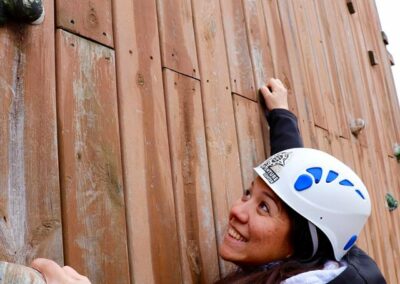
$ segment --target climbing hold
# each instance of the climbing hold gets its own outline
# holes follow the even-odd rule
[[[398,202],[394,197],[392,194],[388,193],[385,196],[385,197],[389,211],[391,211],[395,210],[398,206]]]
[[[360,133],[365,127],[365,125],[366,125],[364,120],[360,118],[358,118],[354,120],[350,123],[350,127],[352,134],[357,138]]]
[[[36,24],[40,24],[43,22],[45,14],[44,8],[42,0],[0,0],[0,24],[4,24],[8,20],[25,23]]]
[[[394,145],[393,151],[394,149],[394,155],[399,163],[400,161],[400,144],[396,143]]]

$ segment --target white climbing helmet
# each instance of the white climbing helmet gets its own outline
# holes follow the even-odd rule
[[[289,206],[321,230],[328,238],[332,246],[336,260],[340,260],[353,245],[357,239],[371,212],[371,206],[369,194],[364,184],[355,172],[336,158],[322,151],[306,148],[293,148],[275,154],[254,169],[257,173],[278,196]]]

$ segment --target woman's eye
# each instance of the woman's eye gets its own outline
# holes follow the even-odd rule
[[[259,206],[260,209],[267,213],[269,213],[269,211],[270,211],[268,206],[265,202],[261,202]]]

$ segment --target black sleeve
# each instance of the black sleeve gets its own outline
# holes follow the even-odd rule
[[[331,284],[340,284],[344,283],[359,284],[385,284],[387,283],[381,272],[373,259],[369,257],[366,253],[356,246],[355,246],[344,256],[344,260],[348,263],[346,269],[340,274],[336,278],[329,282]]]
[[[292,148],[296,148],[303,147],[303,144],[298,127],[297,117],[291,112],[285,109],[274,109],[267,113],[266,117],[270,127],[270,137],[271,155],[284,150]]]

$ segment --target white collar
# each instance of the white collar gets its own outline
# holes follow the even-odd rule
[[[323,269],[319,270],[315,270],[302,273],[299,274],[286,279],[280,284],[325,284],[336,278],[336,277],[346,269],[347,265],[346,261],[340,261],[340,262],[328,260],[324,265]]]

